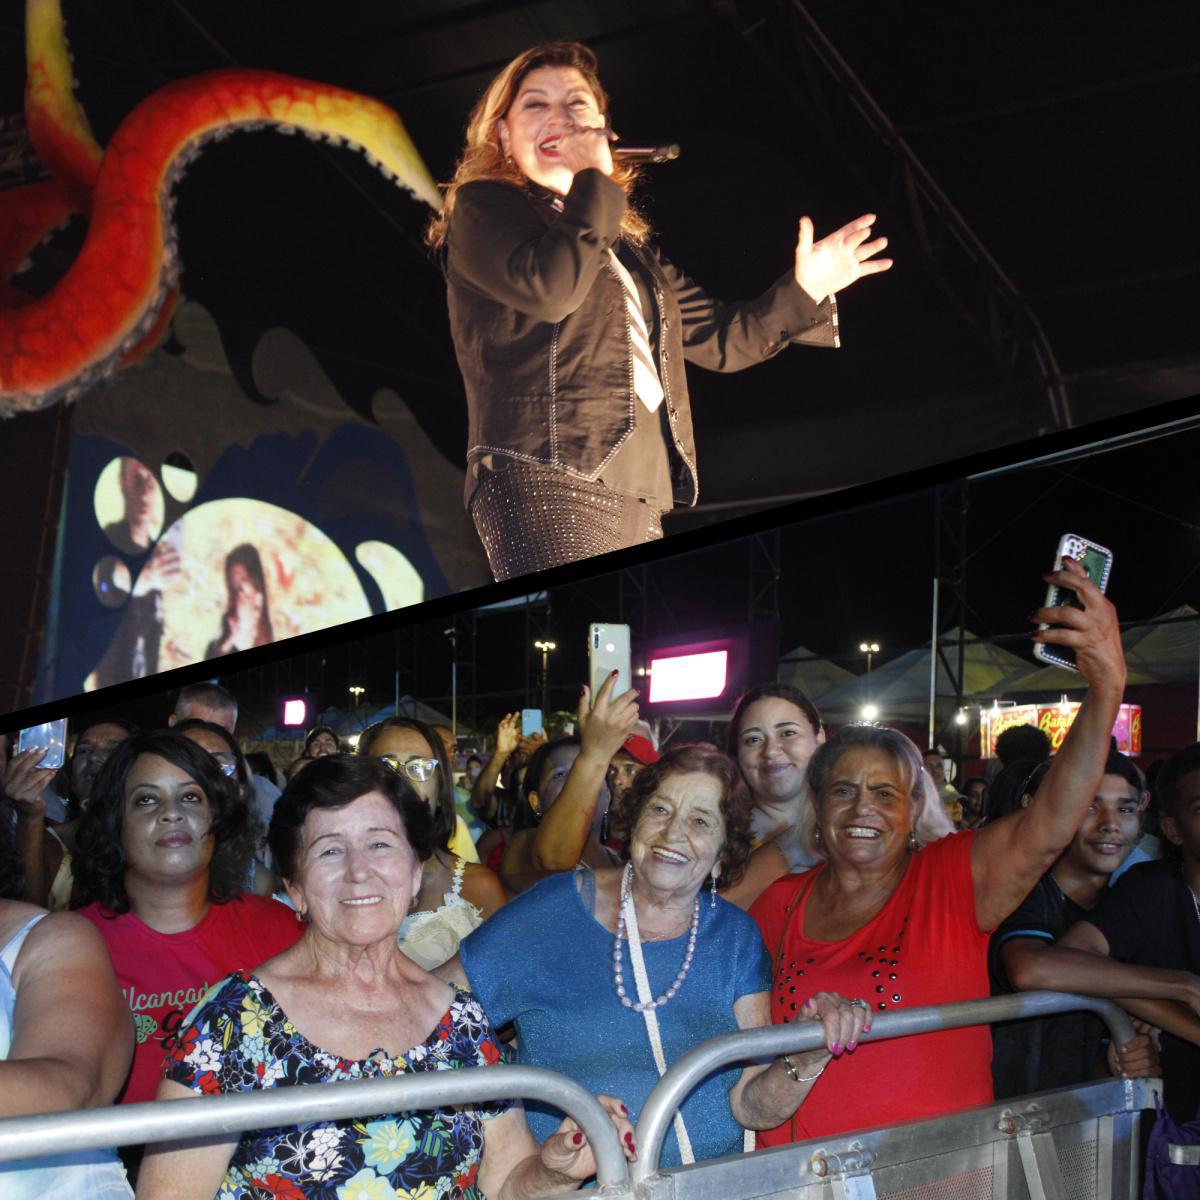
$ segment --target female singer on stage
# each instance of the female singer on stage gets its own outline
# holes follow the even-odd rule
[[[499,580],[661,537],[660,516],[677,502],[695,504],[699,481],[683,360],[728,372],[766,360],[792,342],[837,345],[836,293],[860,277],[888,269],[891,260],[875,258],[887,239],[869,240],[875,216],[867,214],[814,243],[812,221],[801,218],[794,268],[756,300],[729,305],[713,298],[651,246],[647,223],[628,202],[636,171],[613,143],[593,52],[578,43],[555,43],[531,48],[504,67],[483,94],[468,123],[466,146],[428,237],[441,256],[447,278],[450,322],[469,407],[467,506]]]
[[[227,587],[227,605],[222,617],[221,635],[206,646],[205,659],[271,643],[274,638],[268,607],[266,579],[260,555],[254,545],[243,543],[230,552],[225,562],[225,576]]]

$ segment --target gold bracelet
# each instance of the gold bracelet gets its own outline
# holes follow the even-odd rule
[[[780,1060],[782,1063],[787,1074],[792,1081],[798,1083],[808,1083],[816,1080],[823,1072],[828,1064],[828,1059],[822,1065],[815,1074],[808,1076],[801,1076],[787,1055],[782,1055]]]

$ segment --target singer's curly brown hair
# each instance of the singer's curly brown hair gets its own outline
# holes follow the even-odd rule
[[[527,180],[515,162],[507,161],[500,145],[497,122],[507,114],[525,78],[531,71],[544,67],[574,68],[583,75],[601,112],[608,116],[609,100],[599,80],[596,56],[588,47],[576,42],[554,42],[534,46],[509,62],[490,83],[472,111],[466,130],[465,146],[450,183],[445,184],[442,210],[432,218],[426,230],[426,242],[437,251],[443,246],[454,208],[457,190],[464,184],[479,179],[509,182],[522,187]],[[643,215],[630,205],[622,218],[621,231],[628,240],[641,244],[649,237],[651,227]],[[629,195],[638,177],[638,169],[632,164],[617,158],[611,178]]]

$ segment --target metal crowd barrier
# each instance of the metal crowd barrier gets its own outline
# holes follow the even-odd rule
[[[0,1120],[0,1162],[50,1153],[237,1133],[242,1130],[508,1098],[537,1099],[570,1114],[585,1132],[596,1156],[598,1189],[617,1200],[891,1200],[1133,1200],[1137,1196],[1139,1115],[1152,1105],[1156,1080],[1109,1080],[912,1122],[663,1170],[657,1165],[674,1111],[701,1078],[728,1064],[812,1049],[824,1043],[821,1024],[812,1022],[743,1031],[708,1040],[671,1065],[644,1105],[635,1135],[640,1157],[630,1173],[608,1114],[586,1089],[556,1073],[532,1067],[500,1066],[373,1080],[297,1086],[247,1094],[149,1103]],[[1100,1015],[1119,1045],[1135,1034],[1126,1014],[1112,1002],[1056,993],[1026,993],[878,1015],[868,1041],[1083,1009]]]
[[[540,1100],[574,1117],[587,1137],[596,1160],[598,1185],[605,1189],[627,1189],[627,1163],[610,1116],[590,1092],[556,1072],[527,1066],[497,1066],[443,1071],[381,1079],[292,1086],[244,1094],[200,1097],[194,1100],[158,1101],[0,1120],[0,1162],[47,1154],[63,1154],[80,1150],[233,1134],[243,1130],[307,1124],[324,1120],[350,1118],[514,1098]]]
[[[1138,1195],[1140,1113],[1154,1105],[1153,1091],[1162,1087],[1158,1080],[1109,1080],[970,1109],[926,1120],[894,1125],[661,1171],[656,1166],[674,1111],[701,1078],[727,1064],[813,1049],[825,1040],[819,1022],[742,1031],[704,1042],[671,1065],[643,1107],[636,1131],[639,1160],[632,1168],[637,1200],[743,1200],[778,1197],[796,1200],[1134,1200]],[[1050,992],[1033,992],[876,1015],[863,1042],[1079,1010],[1091,1011],[1104,1019],[1115,1042],[1124,1045],[1135,1033],[1126,1013],[1110,1001]]]

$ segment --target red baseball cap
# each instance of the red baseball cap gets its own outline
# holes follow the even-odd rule
[[[621,751],[629,755],[643,766],[659,762],[660,755],[649,738],[641,734],[634,733],[629,735],[621,747]]]

